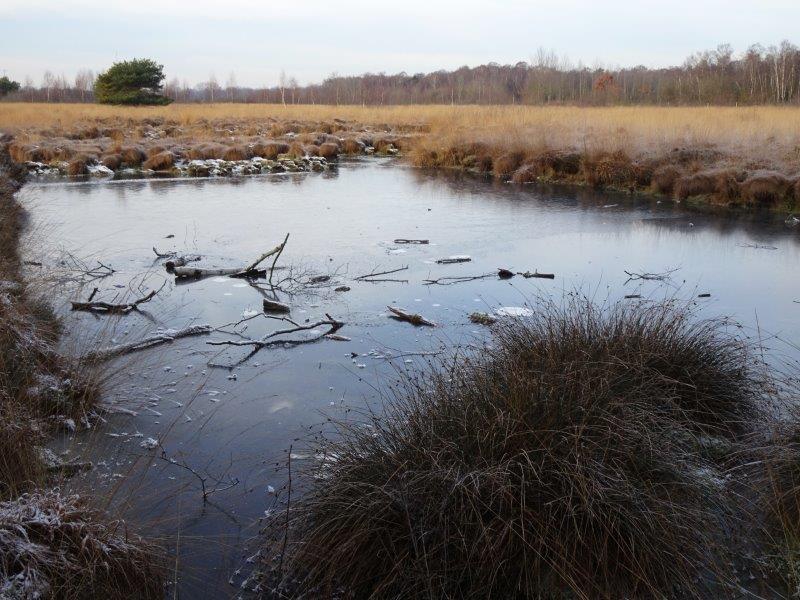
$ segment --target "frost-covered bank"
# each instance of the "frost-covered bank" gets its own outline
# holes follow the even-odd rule
[[[44,448],[50,434],[59,428],[73,429],[92,420],[97,389],[90,375],[56,352],[59,325],[50,309],[26,289],[18,246],[25,216],[14,195],[24,182],[25,170],[10,159],[8,151],[9,138],[0,138],[0,558],[0,598],[107,597],[112,589],[117,597],[148,597],[148,590],[162,589],[154,559],[147,558],[139,538],[129,535],[120,523],[110,523],[75,496],[63,495],[51,487],[60,479],[88,465],[63,461]]]

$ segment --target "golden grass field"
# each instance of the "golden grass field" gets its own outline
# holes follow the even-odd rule
[[[700,195],[720,205],[768,205],[791,211],[800,203],[800,107],[665,107],[643,106],[608,107],[476,106],[472,105],[356,106],[244,104],[175,104],[164,107],[122,107],[86,104],[45,104],[1,103],[0,130],[16,135],[11,156],[20,161],[74,160],[68,175],[84,173],[87,161],[100,161],[114,169],[121,163],[137,167],[148,156],[144,169],[167,170],[180,158],[246,159],[254,154],[254,148],[278,139],[296,156],[320,152],[320,145],[334,145],[339,153],[354,154],[373,146],[376,152],[395,146],[416,166],[480,171],[521,183],[547,180],[654,193],[684,199]]]
[[[98,119],[140,119],[161,117],[189,127],[202,120],[233,120],[256,121],[269,118],[280,120],[328,121],[336,118],[368,124],[387,124],[393,127],[412,124],[427,125],[434,139],[464,137],[543,147],[558,148],[571,147],[578,150],[624,150],[632,154],[674,146],[712,145],[738,152],[751,153],[779,158],[782,153],[800,151],[800,108],[767,106],[749,107],[571,107],[509,106],[458,106],[436,105],[374,107],[348,106],[237,104],[174,104],[164,107],[118,107],[105,105],[0,103],[0,129],[13,133],[32,128],[68,128]]]

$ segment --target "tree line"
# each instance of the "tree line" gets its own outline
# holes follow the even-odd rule
[[[296,79],[282,73],[276,86],[250,87],[237,85],[234,72],[221,84],[213,75],[206,81],[193,85],[175,78],[168,80],[162,90],[165,97],[178,102],[243,102],[247,103],[400,105],[405,104],[572,104],[593,105],[626,104],[687,105],[708,104],[800,104],[800,48],[786,40],[777,46],[765,47],[754,45],[737,57],[729,44],[691,55],[679,67],[649,68],[643,65],[614,69],[576,65],[550,51],[539,50],[531,60],[510,65],[490,64],[429,73],[365,74],[350,77],[333,74],[320,83],[300,86]],[[6,93],[7,100],[47,102],[94,102],[95,77],[91,71],[81,70],[72,82],[48,71],[38,87],[30,79]]]

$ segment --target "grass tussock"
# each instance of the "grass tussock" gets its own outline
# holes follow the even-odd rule
[[[169,171],[175,165],[175,155],[170,151],[163,151],[152,155],[143,163],[142,168],[157,171]]]
[[[128,531],[124,522],[107,522],[76,496],[64,495],[55,489],[26,494],[14,502],[0,502],[0,598],[62,598],[66,600],[97,598],[127,598],[158,599],[164,596],[163,582],[157,559],[159,551]]]
[[[280,560],[285,589],[326,598],[334,591],[353,598],[528,598],[693,597],[700,594],[699,574],[713,562],[714,497],[702,472],[703,460],[690,449],[703,434],[728,436],[749,426],[760,386],[747,349],[717,321],[693,321],[684,310],[667,305],[600,307],[576,300],[563,307],[543,307],[530,322],[498,322],[492,344],[476,356],[461,358],[402,386],[383,416],[339,424],[336,437],[323,439],[314,451],[322,458],[308,473],[308,490],[292,504],[287,523],[283,513],[271,524],[278,540],[287,532],[287,550]]]

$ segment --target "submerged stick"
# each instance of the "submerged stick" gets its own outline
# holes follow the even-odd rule
[[[149,348],[176,340],[181,338],[198,335],[207,334],[213,330],[211,326],[207,325],[195,325],[179,330],[169,330],[156,333],[139,341],[105,348],[88,353],[83,358],[84,361],[104,361],[116,357]]]
[[[71,310],[110,314],[125,314],[138,309],[138,306],[151,300],[162,290],[166,282],[158,290],[154,290],[145,296],[138,299],[130,303],[121,303],[115,304],[102,301],[94,301],[90,300],[96,295],[97,287],[92,293],[89,300],[85,302],[73,301],[71,304]]]
[[[537,278],[554,279],[554,273],[539,273],[538,271],[530,272],[527,271],[523,273],[517,273],[526,278]]]
[[[429,244],[429,240],[425,239],[412,239],[398,238],[393,241],[393,243],[398,244],[414,244],[425,245]]]
[[[418,326],[421,325],[435,327],[437,324],[429,320],[419,314],[409,312],[399,307],[387,306],[387,308],[392,314],[390,316],[396,319],[408,322]]]

